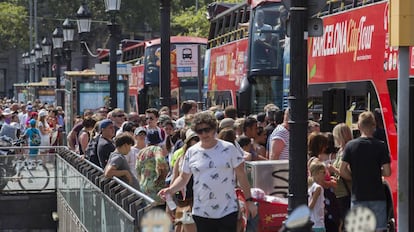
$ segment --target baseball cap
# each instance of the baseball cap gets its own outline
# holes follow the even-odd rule
[[[147,132],[145,128],[143,127],[139,127],[135,129],[134,134],[137,135],[141,132],[145,132],[146,135],[147,133]]]
[[[38,116],[39,114],[39,117],[47,116],[48,114],[48,112],[46,110],[42,109],[41,111],[40,109]]]
[[[226,128],[232,128],[234,126],[235,120],[231,118],[225,118],[221,120],[219,124],[219,130]]]
[[[36,120],[35,119],[31,119],[29,122],[31,126],[35,126],[36,124]]]
[[[101,121],[99,125],[100,130],[101,130],[106,128],[110,125],[114,123],[109,119],[105,119]]]
[[[186,131],[186,136],[185,143],[186,143],[190,140],[195,137],[199,137],[198,136],[193,130],[189,129]]]
[[[224,113],[221,111],[217,111],[216,113],[215,111],[215,116],[217,120],[221,120],[224,119]]]

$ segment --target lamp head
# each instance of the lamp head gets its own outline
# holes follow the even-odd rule
[[[77,20],[78,32],[79,34],[84,33],[89,33],[90,31],[91,21],[92,15],[87,6],[86,3],[82,3],[76,14]]]
[[[52,43],[48,37],[44,37],[41,43],[43,55],[46,56],[52,55],[51,54]]]
[[[73,22],[67,18],[66,18],[62,25],[63,31],[63,42],[69,42],[73,41],[74,36],[75,26]]]
[[[61,27],[56,27],[52,34],[52,38],[53,46],[55,49],[59,49],[63,47],[63,31]]]
[[[104,0],[105,6],[105,11],[108,12],[118,12],[120,10],[121,0]]]

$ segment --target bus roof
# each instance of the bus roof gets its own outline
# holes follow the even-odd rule
[[[199,37],[184,36],[171,36],[170,39],[170,43],[174,43],[172,44],[179,43],[195,43],[206,44],[208,39]],[[145,42],[147,46],[151,46],[160,44],[161,43],[161,39],[159,38],[151,40]]]
[[[262,4],[266,2],[281,2],[281,0],[248,0],[248,2],[250,5],[252,9],[253,9]]]
[[[214,2],[208,5],[208,17],[207,17],[209,20],[216,17],[218,15],[237,5],[241,5],[240,4],[232,3]]]
[[[170,39],[170,43],[176,44],[177,43],[190,43],[207,44],[207,40],[208,39],[199,37],[183,36],[171,36]],[[151,46],[160,44],[160,38],[155,39],[149,40],[134,44],[123,49],[124,51],[128,51],[141,46]]]

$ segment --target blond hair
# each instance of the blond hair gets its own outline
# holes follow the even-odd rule
[[[312,162],[309,168],[309,170],[311,174],[312,177],[316,176],[319,172],[324,170],[326,169],[324,164],[323,163],[319,161],[314,161],[316,162]]]
[[[352,137],[352,132],[348,125],[347,125],[344,123],[340,123],[334,127],[332,133],[334,137],[335,143],[336,146],[341,147],[343,148],[348,141],[352,140],[353,136]]]
[[[374,114],[370,111],[366,111],[362,113],[361,113],[358,118],[358,124],[360,131],[366,134],[371,135],[373,134],[376,128],[376,123]]]

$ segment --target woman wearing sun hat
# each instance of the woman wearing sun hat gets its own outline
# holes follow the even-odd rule
[[[50,138],[51,132],[52,130],[47,122],[48,113],[49,112],[43,109],[39,111],[38,116],[38,124],[37,126],[41,133],[40,134],[41,138],[41,142],[40,146],[50,146]],[[43,149],[42,148],[41,153],[43,153],[47,152],[47,149]]]

